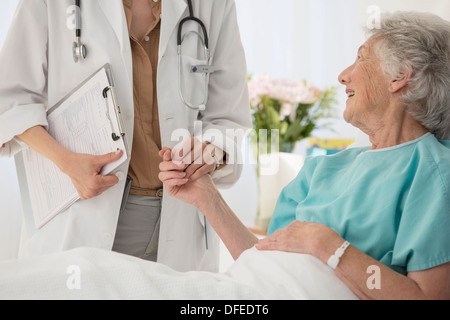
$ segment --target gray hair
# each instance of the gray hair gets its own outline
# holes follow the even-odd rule
[[[450,23],[435,15],[423,13],[409,12],[399,12],[391,14],[383,14],[381,21],[381,28],[368,31],[368,36],[376,41],[376,54],[384,60],[382,66],[385,73],[396,79],[403,78],[402,73],[409,71],[412,75],[403,97],[404,102],[412,116],[423,125],[439,139],[450,139]]]

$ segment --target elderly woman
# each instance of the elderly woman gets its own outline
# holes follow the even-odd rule
[[[371,30],[369,40],[359,48],[356,62],[339,75],[339,80],[346,88],[348,99],[344,119],[369,135],[372,147],[346,150],[334,156],[309,158],[296,179],[283,190],[277,205],[267,238],[259,241],[243,225],[226,204],[208,177],[192,182],[180,173],[171,159],[171,151],[165,148],[160,155],[165,159],[160,177],[171,195],[197,206],[205,215],[235,258],[253,246],[261,250],[272,250],[310,254],[329,264],[340,278],[362,299],[450,299],[450,143],[442,141],[450,136],[450,24],[436,16],[416,13],[397,13],[383,17],[381,29]],[[371,275],[378,277],[379,284],[371,282]]]

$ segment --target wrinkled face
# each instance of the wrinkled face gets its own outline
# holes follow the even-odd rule
[[[381,60],[376,55],[374,51],[375,40],[370,40],[362,45],[358,52],[357,58],[354,64],[343,71],[339,77],[339,82],[346,86],[346,91],[348,98],[344,115],[344,120],[359,128],[370,126],[381,120],[384,115],[389,105],[390,97],[389,87],[390,79],[383,71],[381,65]]]

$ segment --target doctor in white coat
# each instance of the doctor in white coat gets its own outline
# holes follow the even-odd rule
[[[0,155],[20,158],[22,149],[41,144],[40,138],[47,139],[46,132],[35,128],[47,128],[46,110],[106,63],[111,64],[124,121],[128,145],[132,147],[134,123],[132,57],[127,23],[122,0],[90,0],[82,2],[82,42],[88,49],[88,58],[76,64],[73,59],[72,46],[76,36],[73,28],[74,0],[21,0],[0,56]],[[245,58],[239,34],[234,0],[192,0],[194,15],[203,21],[208,32],[210,50],[215,71],[210,77],[208,102],[205,111],[196,111],[185,107],[178,94],[177,32],[180,20],[188,16],[189,12],[186,0],[162,0],[161,28],[157,83],[160,126],[162,146],[172,148],[183,140],[178,132],[188,132],[194,136],[194,122],[205,133],[217,133],[204,135],[204,140],[209,141],[228,154],[227,165],[212,176],[219,187],[229,187],[237,181],[241,173],[239,141],[243,132],[251,126],[246,80]],[[58,252],[78,247],[95,247],[109,250],[113,247],[129,164],[125,163],[115,176],[107,177],[112,186],[105,187],[102,194],[88,200],[80,200],[41,229],[35,230],[32,212],[26,208],[19,257],[23,258]],[[165,194],[163,199],[158,254],[158,261],[180,271],[199,270],[218,271],[219,239],[195,207],[187,205]],[[187,100],[198,100],[203,85],[202,78],[195,79],[187,72],[182,72],[182,83]],[[197,60],[200,52],[197,41],[191,44],[187,38],[183,46],[183,70],[187,70],[193,64],[206,63]],[[197,24],[186,24],[184,30],[200,32]],[[33,132],[27,145],[18,136]],[[59,161],[48,144],[49,150],[39,150]],[[21,188],[26,188],[26,182],[20,180]],[[108,161],[110,155],[100,160]]]

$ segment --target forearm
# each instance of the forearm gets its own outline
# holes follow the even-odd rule
[[[353,246],[349,246],[342,256],[335,273],[360,299],[388,300],[409,299],[419,300],[430,299],[450,299],[450,262],[446,264],[427,270],[415,272],[409,272],[407,276],[398,273]],[[342,246],[345,241],[340,235],[328,227],[317,223],[295,221],[285,228],[278,230],[268,237],[260,241],[256,246],[259,250],[273,250],[306,254],[310,254],[327,264],[329,259],[333,256],[338,248]]]
[[[352,246],[350,246],[344,254],[336,271],[336,275],[361,299],[374,300],[423,300],[427,298],[416,282],[409,278],[396,272]],[[323,262],[326,263],[325,259],[321,258]]]
[[[360,299],[386,300],[413,299],[426,299],[426,294],[415,280],[420,279],[416,273],[405,276],[396,272],[353,246],[349,246],[342,257],[336,270],[336,274]],[[313,224],[309,229],[311,248],[311,254],[327,265],[328,260],[345,241],[341,236],[329,228],[318,224]]]
[[[59,144],[42,126],[37,126],[25,131],[22,135],[16,136],[34,150],[42,155],[54,163],[63,171],[65,170],[67,159],[71,152]]]
[[[211,225],[222,240],[234,259],[238,259],[243,252],[253,247],[258,241],[258,240],[238,218],[227,204],[218,191],[214,189],[211,196],[205,197],[206,201],[199,206],[200,211],[206,216]]]
[[[124,151],[119,151],[100,156],[87,155],[74,153],[60,145],[43,127],[37,126],[26,131],[18,137],[30,147],[51,161],[65,174],[69,176],[81,199],[85,200],[97,197],[110,188],[117,184],[119,180],[115,175],[103,176],[99,173],[106,164],[118,161],[121,157]]]

